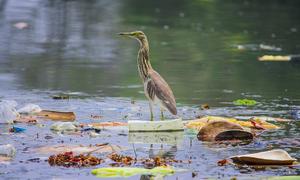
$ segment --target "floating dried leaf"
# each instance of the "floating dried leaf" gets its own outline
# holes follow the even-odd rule
[[[73,113],[75,112],[62,112],[56,111],[42,110],[42,111],[38,113],[38,116],[44,117],[48,119],[54,120],[65,121],[74,121],[76,118],[75,114]]]
[[[145,158],[137,159],[130,156],[126,156],[117,154],[115,153],[111,153],[113,154],[108,155],[108,158],[118,163],[114,163],[110,165],[114,166],[118,166],[123,165],[128,166],[138,162],[144,165],[145,168],[152,168],[162,166],[168,166],[172,164],[173,163],[191,163],[191,161],[189,159],[188,161],[178,160],[167,158],[160,157],[158,156],[151,158]]]
[[[233,118],[222,117],[216,116],[206,116],[199,119],[191,120],[186,123],[185,126],[188,128],[198,129],[199,130],[208,123],[212,121],[227,121],[233,123],[238,124],[244,127],[250,128],[254,128],[256,129],[250,121],[243,121]],[[253,118],[250,120],[254,120],[257,123],[261,125],[263,128],[268,129],[278,129],[281,128],[273,124],[269,123],[262,119],[258,118]]]
[[[125,156],[116,154],[117,153],[113,153],[111,154],[107,157],[114,161],[120,163],[124,164],[125,165],[131,165],[135,160],[135,159],[129,156]]]
[[[57,166],[74,167],[81,167],[94,166],[99,164],[103,162],[103,160],[94,156],[90,155],[91,154],[85,155],[82,154],[76,155],[75,156],[73,152],[65,152],[60,154],[50,156],[48,159],[48,163],[52,166],[57,165]]]

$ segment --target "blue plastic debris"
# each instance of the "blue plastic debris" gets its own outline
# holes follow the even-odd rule
[[[27,129],[24,128],[18,127],[13,126],[10,130],[10,132],[19,133],[23,132]]]

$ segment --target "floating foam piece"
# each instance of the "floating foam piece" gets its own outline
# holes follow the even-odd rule
[[[293,158],[285,151],[281,149],[275,149],[273,150],[256,153],[243,155],[233,156],[229,158],[233,160],[233,161],[239,164],[261,165],[290,165],[294,163],[298,159]]]
[[[182,131],[184,130],[184,126],[181,118],[179,119],[170,120],[156,121],[146,121],[134,120],[128,121],[128,126],[129,132],[163,132],[178,131]]]

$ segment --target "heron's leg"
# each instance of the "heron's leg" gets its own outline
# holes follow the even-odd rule
[[[149,103],[150,113],[150,121],[153,121],[154,120],[153,111],[153,106],[151,102]]]
[[[161,113],[161,120],[165,120],[163,112],[163,109],[162,108],[160,109]]]

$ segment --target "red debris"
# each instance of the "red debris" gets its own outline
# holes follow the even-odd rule
[[[265,130],[266,129],[254,120],[252,119],[249,120],[253,126],[257,129],[261,130]]]
[[[218,166],[223,166],[227,164],[228,162],[228,160],[227,159],[223,159],[223,160],[218,161]]]

